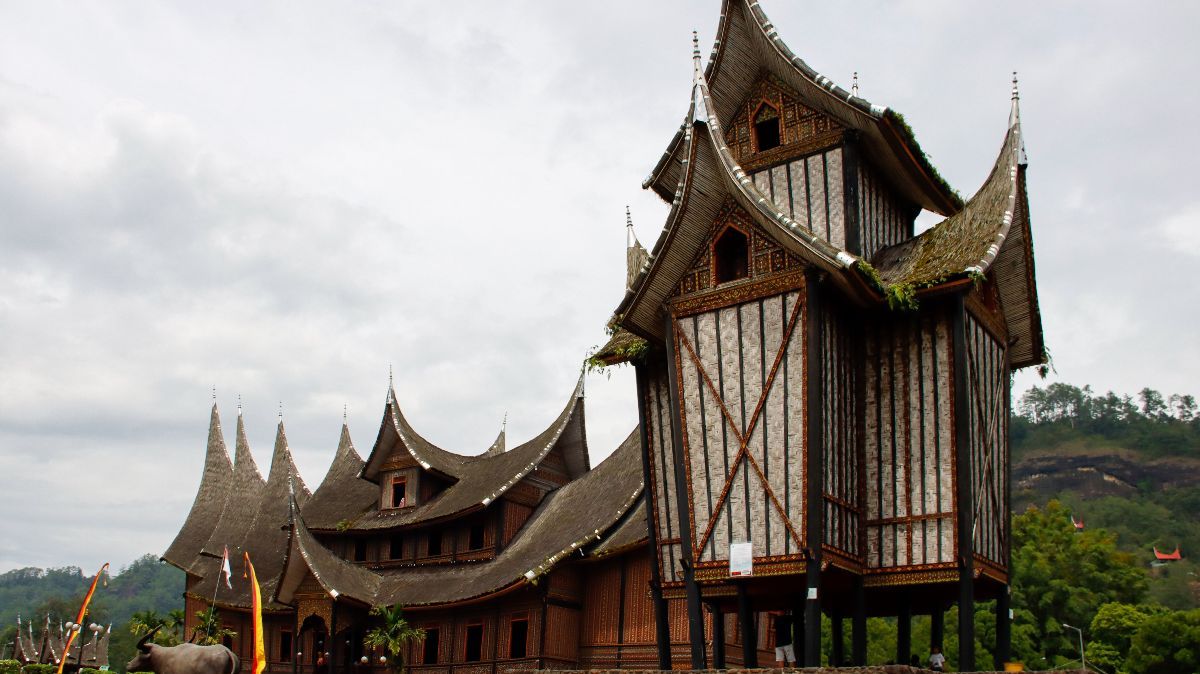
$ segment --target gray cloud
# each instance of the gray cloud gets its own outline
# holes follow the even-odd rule
[[[335,448],[344,403],[358,449],[368,452],[380,419],[389,363],[408,416],[429,439],[458,451],[479,451],[490,443],[506,410],[512,443],[532,436],[557,413],[623,288],[623,205],[631,204],[641,240],[653,243],[667,207],[638,186],[687,110],[692,28],[699,28],[705,53],[717,21],[717,2],[565,4],[549,2],[355,5],[9,5],[0,10],[0,399],[0,512],[22,514],[0,523],[0,567],[123,562],[166,546],[182,520],[199,479],[211,387],[215,383],[230,442],[239,392],[255,454],[265,470],[281,400],[292,449],[310,486],[319,483]],[[991,168],[1008,116],[1008,74],[1020,70],[1038,272],[1047,337],[1061,378],[1099,388],[1188,390],[1199,371],[1196,303],[1183,300],[1196,253],[1197,205],[1184,160],[1200,152],[1190,118],[1200,95],[1187,85],[1199,59],[1186,34],[1200,10],[1181,2],[1132,15],[1121,3],[1020,3],[986,8],[948,2],[771,4],[765,6],[790,46],[826,75],[844,84],[858,70],[864,97],[903,111],[941,172],[968,196]],[[589,442],[597,460],[622,438],[636,420],[631,374],[588,379]]]

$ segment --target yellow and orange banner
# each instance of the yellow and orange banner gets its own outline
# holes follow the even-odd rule
[[[110,564],[105,562],[94,577],[72,624],[65,645],[64,651],[59,661],[57,674],[62,674],[64,668],[70,655],[73,642],[83,629],[81,623],[86,615],[88,607],[94,595],[98,582]],[[80,651],[80,661],[82,661],[82,645]],[[82,662],[77,663],[82,667]]]
[[[247,551],[244,556],[249,575],[252,603],[253,637],[253,658],[250,674],[262,674],[266,666],[266,659],[262,620],[261,590],[251,561]]]

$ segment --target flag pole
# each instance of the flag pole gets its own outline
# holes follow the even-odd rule
[[[82,630],[80,623],[86,615],[88,607],[93,596],[98,582],[110,564],[105,563],[96,574],[85,596],[67,637],[65,648],[57,669],[57,674],[61,674],[69,658],[71,646],[75,638]],[[78,669],[82,669],[82,646],[81,646],[77,664]]]
[[[229,582],[229,578],[230,574],[226,571],[228,564],[228,547],[225,546],[220,569],[215,583],[213,597],[210,603],[209,615],[206,624],[206,637],[212,639],[213,635],[207,632],[207,627],[211,625],[215,609],[215,604],[219,590],[222,574],[226,575],[226,582]],[[192,635],[195,636],[195,630]]]

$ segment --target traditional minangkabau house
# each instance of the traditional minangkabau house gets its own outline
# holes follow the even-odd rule
[[[270,671],[311,671],[322,654],[336,671],[387,670],[383,652],[365,650],[362,639],[373,623],[371,607],[402,605],[410,623],[425,630],[425,640],[413,644],[404,661],[416,672],[491,672],[513,669],[633,666],[652,667],[658,662],[656,626],[649,588],[652,565],[647,539],[639,436],[635,431],[600,465],[591,467],[585,433],[582,377],[559,416],[534,439],[509,449],[504,431],[488,449],[474,456],[451,453],[427,441],[409,425],[390,386],[376,442],[365,461],[355,450],[345,425],[329,472],[311,495],[295,470],[281,421],[268,476],[264,481],[251,455],[239,413],[234,460],[228,456],[216,405],[212,411],[204,474],[192,510],[164,559],[187,572],[185,633],[192,636],[201,614],[215,606],[222,625],[238,634],[225,641],[249,663],[250,599],[248,583],[235,576],[230,590],[219,571],[226,546],[235,561],[248,551],[262,587],[267,648]],[[673,636],[679,661],[686,662],[686,621],[679,601]]]
[[[48,615],[43,625],[40,636],[35,637],[32,621],[23,623],[18,615],[16,633],[13,644],[12,659],[24,664],[40,664],[56,666],[63,660],[69,631],[61,622],[55,627]],[[107,669],[109,665],[108,655],[111,626],[92,625],[78,627],[84,632],[75,639],[64,665],[64,671],[77,671],[81,669]],[[90,642],[87,638],[88,631],[92,633]]]
[[[532,668],[755,666],[773,641],[764,612],[791,610],[799,661],[819,665],[821,622],[831,620],[834,662],[864,663],[867,615],[898,616],[898,660],[909,660],[912,614],[931,614],[934,644],[942,643],[944,610],[959,606],[960,671],[974,669],[974,601],[996,599],[996,660],[1007,660],[1010,533],[1008,406],[1011,372],[1045,362],[1025,186],[1026,163],[1015,82],[1007,126],[993,171],[965,204],[938,176],[900,115],[838,87],[790,52],[756,0],[724,0],[715,46],[705,68],[696,47],[694,83],[687,117],[644,185],[672,205],[661,235],[649,253],[629,235],[627,291],[610,324],[613,339],[591,359],[598,364],[634,363],[640,426],[601,465],[591,468],[584,431],[582,379],[560,416],[537,438],[508,450],[503,432],[488,450],[471,457],[436,448],[409,426],[390,387],[378,436],[366,461],[355,452],[346,427],[325,481],[311,495],[295,471],[281,424],[268,478],[264,481],[250,454],[239,417],[234,461],[226,451],[214,406],[204,474],[193,509],[164,559],[187,571],[187,619],[214,602],[244,656],[249,599],[245,583],[218,586],[221,550],[249,551],[263,580],[271,670],[299,670],[326,652],[334,669],[379,666],[378,654],[362,649],[371,606],[400,604],[426,636],[405,659],[416,672],[488,672]],[[914,220],[923,209],[945,218],[918,235]],[[851,619],[851,653],[842,653],[843,620]]]

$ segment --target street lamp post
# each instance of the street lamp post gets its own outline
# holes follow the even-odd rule
[[[1074,630],[1078,633],[1079,637],[1081,661],[1081,668],[1086,672],[1087,670],[1084,647],[1082,629],[1063,623],[1063,627]]]

